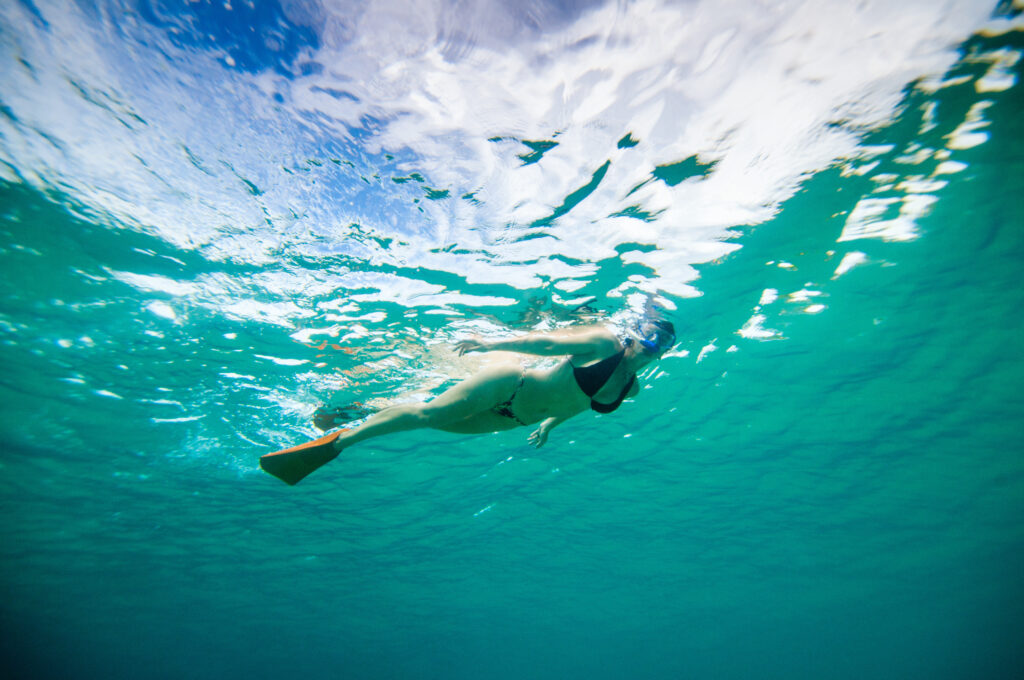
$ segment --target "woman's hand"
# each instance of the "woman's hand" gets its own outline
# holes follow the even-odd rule
[[[549,432],[558,425],[566,420],[572,414],[559,417],[552,416],[546,419],[541,422],[537,430],[530,434],[528,438],[529,443],[536,448],[539,448],[545,444],[548,438]]]
[[[550,429],[551,428],[545,426],[547,421],[544,421],[537,430],[530,434],[527,441],[535,448],[540,448],[546,443]]]
[[[469,352],[482,352],[489,351],[490,347],[488,343],[476,337],[456,343],[455,348],[456,353],[461,356]]]

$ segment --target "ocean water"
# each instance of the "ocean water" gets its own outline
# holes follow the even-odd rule
[[[8,678],[653,678],[1024,678],[1024,361],[1021,357],[1024,243],[1024,22],[1021,2],[682,2],[312,1],[10,0],[0,5],[0,426],[0,656]],[[360,444],[294,488],[259,471],[258,456],[318,434],[310,419],[317,406],[424,400],[481,367],[487,357],[456,357],[451,344],[473,333],[493,337],[591,322],[629,323],[649,301],[665,307],[680,343],[642,378],[642,392],[612,415],[582,414],[560,426],[541,450],[527,446],[528,428],[472,437],[417,430]]]

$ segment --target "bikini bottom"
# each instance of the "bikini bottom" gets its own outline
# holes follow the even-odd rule
[[[511,419],[519,425],[524,426],[528,424],[523,421],[512,411],[511,406],[513,401],[525,382],[525,374],[522,374],[512,394],[508,400],[494,407],[492,411],[497,414]]]

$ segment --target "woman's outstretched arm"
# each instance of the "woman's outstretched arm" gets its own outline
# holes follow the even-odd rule
[[[458,354],[462,355],[469,352],[482,352],[503,350],[545,356],[572,355],[582,357],[607,355],[619,350],[619,340],[608,329],[602,326],[595,327],[570,329],[547,332],[534,332],[518,337],[501,340],[484,340],[480,338],[474,338],[457,343],[455,347]]]

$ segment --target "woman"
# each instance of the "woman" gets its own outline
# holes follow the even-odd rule
[[[366,439],[418,428],[429,428],[457,433],[486,433],[540,423],[527,440],[536,447],[544,445],[553,427],[588,409],[611,414],[625,399],[638,393],[636,373],[675,344],[673,324],[656,318],[642,321],[630,336],[621,339],[604,326],[598,326],[533,333],[507,340],[486,341],[476,338],[457,343],[457,354],[503,350],[542,356],[567,356],[552,368],[524,369],[516,365],[487,369],[457,384],[429,402],[396,405],[380,411],[355,428],[344,429],[311,442],[261,457],[261,468],[292,485],[339,454],[342,450]]]

